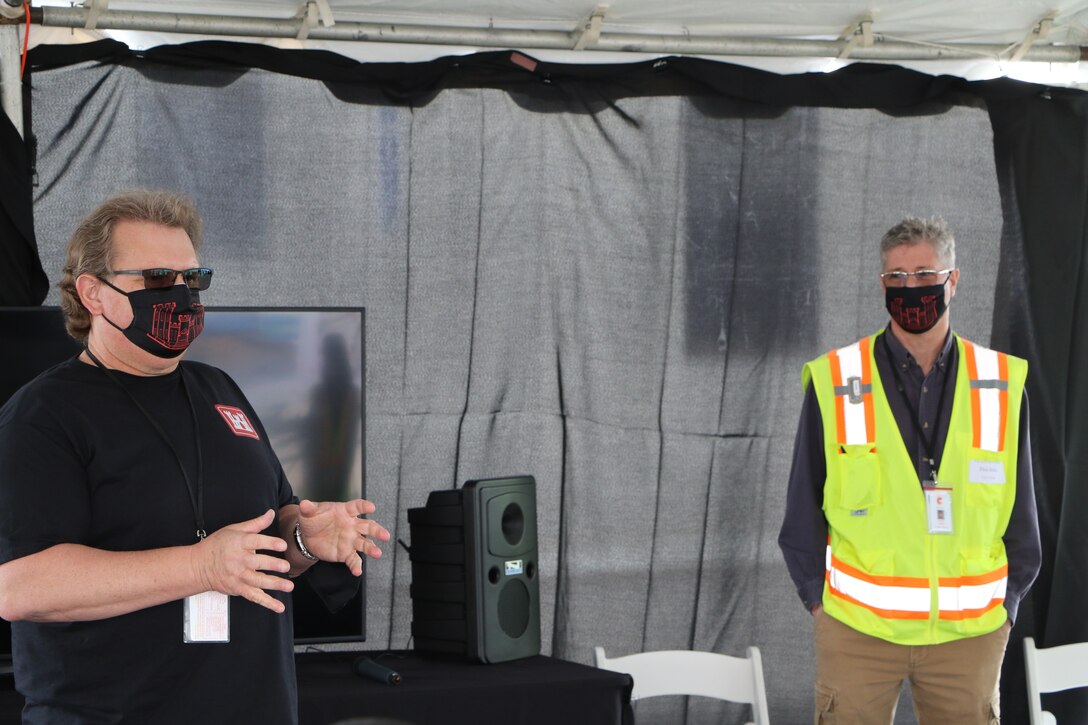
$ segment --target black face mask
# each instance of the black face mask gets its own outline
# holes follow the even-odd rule
[[[946,310],[944,284],[915,287],[885,287],[886,307],[893,320],[904,330],[910,333],[921,334],[933,328]]]
[[[123,333],[127,339],[142,350],[162,358],[175,358],[185,351],[202,331],[204,326],[204,307],[199,301],[199,292],[181,284],[161,289],[142,289],[127,293],[105,280],[100,278],[108,286],[128,298],[133,312],[133,321],[127,328],[122,328],[104,316],[107,322]]]

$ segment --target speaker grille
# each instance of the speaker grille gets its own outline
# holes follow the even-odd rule
[[[497,604],[499,624],[502,630],[509,638],[516,639],[524,634],[528,626],[530,618],[530,594],[524,583],[519,579],[511,579],[502,587]]]
[[[520,544],[524,533],[525,523],[524,514],[521,507],[516,503],[511,503],[503,510],[501,526],[504,537],[509,545],[516,546]]]

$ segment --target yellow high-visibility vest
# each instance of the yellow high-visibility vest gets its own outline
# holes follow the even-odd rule
[[[814,385],[823,421],[826,465],[823,510],[829,527],[823,605],[827,614],[861,632],[899,644],[914,645],[934,644],[989,633],[1008,619],[1004,606],[1008,564],[1003,539],[1015,498],[1020,410],[1027,370],[1027,361],[978,346],[956,336],[959,353],[951,416],[937,477],[939,492],[951,497],[952,533],[930,533],[925,495],[912,456],[905,448],[872,354],[881,332],[805,364],[802,384]]]

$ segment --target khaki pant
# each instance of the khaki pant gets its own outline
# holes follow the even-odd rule
[[[920,646],[898,645],[858,632],[824,613],[821,607],[815,615],[817,673],[815,689],[816,707],[814,722],[818,725],[888,725],[892,722],[903,679],[910,679],[915,710],[920,725],[996,725],[999,721],[999,676],[1011,625],[1007,622],[994,632],[980,636],[936,645]]]

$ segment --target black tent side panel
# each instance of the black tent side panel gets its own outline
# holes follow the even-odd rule
[[[32,175],[28,147],[7,115],[0,111],[0,306],[33,306],[41,304],[48,291],[48,280],[41,266],[34,231],[32,204]]]

